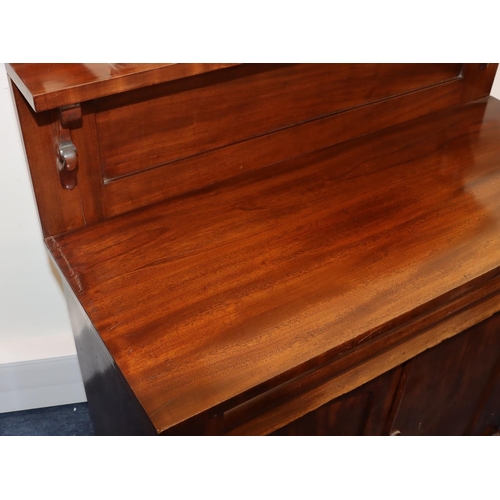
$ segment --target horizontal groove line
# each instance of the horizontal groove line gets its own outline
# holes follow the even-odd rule
[[[106,185],[117,182],[157,169],[195,158],[247,142],[264,137],[300,126],[347,113],[398,98],[449,84],[453,82],[458,82],[464,78],[460,75],[456,77],[423,87],[372,101],[355,106],[312,118],[304,121],[291,124],[243,139],[211,149],[208,149],[201,152],[172,160],[139,170],[113,177],[105,178],[103,184]],[[352,136],[349,140],[351,140],[362,136]],[[101,169],[105,172],[105,166]],[[334,144],[341,144],[346,141]]]

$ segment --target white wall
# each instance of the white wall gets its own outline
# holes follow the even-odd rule
[[[22,143],[3,62],[0,66],[0,364],[30,360],[71,355],[76,353],[61,287],[51,266],[44,247]]]
[[[25,158],[3,62],[0,66],[0,366],[15,366],[15,373],[19,372],[19,363],[34,362],[57,359],[69,356],[73,358],[73,367],[76,362],[76,352],[61,287],[44,248]],[[74,396],[68,395],[67,403],[83,400],[81,381],[74,383]],[[12,391],[17,379],[7,383],[5,375],[0,382],[0,396],[2,391]],[[16,408],[10,406],[2,408],[2,402],[0,397],[0,412],[29,407],[29,401],[17,402]],[[491,94],[500,99],[500,76],[498,74]],[[55,398],[51,403],[48,397],[45,404],[63,404]],[[42,401],[33,406],[43,405]]]
[[[0,377],[0,412],[53,404],[72,403],[82,399],[81,379],[76,381],[74,396],[67,395],[68,401],[61,401],[60,397],[51,398],[50,394],[42,401],[31,403],[29,397],[13,399],[11,394],[17,389],[26,388],[32,377],[39,387],[45,386],[43,378],[47,375],[47,386],[54,387],[55,366],[65,366],[69,363],[48,364],[36,371],[29,363],[35,361],[39,364],[39,360],[61,360],[66,357],[72,365],[72,383],[75,382],[74,368],[76,361],[76,352],[62,290],[45,250],[19,130],[4,65],[0,63]],[[29,366],[30,377],[19,376],[21,366]],[[53,392],[59,390],[55,386]]]

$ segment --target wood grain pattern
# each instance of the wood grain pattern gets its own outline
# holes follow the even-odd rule
[[[44,111],[59,107],[82,102],[101,97],[178,79],[226,68],[234,65],[229,63],[157,64],[117,63],[113,64],[107,63],[50,63],[46,64],[18,63],[6,64],[7,72],[18,88],[35,111]]]
[[[66,190],[61,187],[56,163],[55,134],[54,118],[51,112],[35,113],[20,93],[16,86],[11,86],[16,105],[17,113],[24,142],[25,151],[30,170],[31,179],[44,236],[58,234],[78,228],[85,225],[85,216],[82,209],[81,189]]]
[[[259,169],[299,155],[339,143],[434,112],[459,104],[463,87],[462,80],[453,80],[448,82],[367,105],[291,127],[212,151],[141,172],[105,183],[103,200],[109,217],[214,184],[250,171]]]
[[[475,286],[485,291],[499,274],[500,206],[500,150],[497,139],[500,129],[500,103],[493,98],[446,111],[242,175],[215,188],[148,207],[83,230],[47,240],[47,244],[117,364],[157,429],[162,431],[267,383],[271,385],[331,361],[328,356],[373,340],[410,318],[429,314],[466,290],[472,298]],[[500,306],[498,298],[483,298],[489,309]],[[421,344],[434,345],[436,335]],[[491,293],[499,292],[496,283]]]
[[[44,236],[59,234],[101,221],[112,216],[214,184],[240,174],[392,125],[457,104],[463,91],[464,80],[459,76],[461,64],[408,65],[357,65],[349,70],[346,65],[244,65],[234,68],[229,65],[118,65],[28,65],[10,65],[16,69],[15,80],[22,90],[26,86],[58,98],[66,92],[80,92],[82,98],[101,95],[94,90],[100,86],[115,95],[100,100],[83,102],[83,124],[70,130],[77,149],[81,181],[71,195],[61,193],[53,182],[55,161],[53,147],[57,137],[59,109],[34,114],[27,101],[18,95],[16,103],[20,114],[34,189],[37,197]],[[105,180],[101,165],[106,157],[106,150],[100,140],[96,121],[100,116],[96,109],[109,113],[116,108],[126,115],[132,107],[139,107],[146,120],[155,115],[153,122],[165,120],[154,104],[160,99],[173,99],[173,105],[182,115],[187,96],[194,96],[202,110],[195,118],[197,132],[204,128],[211,132],[235,129],[235,114],[241,118],[244,109],[254,118],[254,125],[262,126],[264,115],[284,125],[280,130],[179,160],[110,182]],[[282,90],[274,81],[276,72],[280,74],[285,97],[304,95],[293,110],[286,106],[278,107],[266,90],[270,85],[278,95]],[[162,130],[146,135],[162,150],[172,142],[169,131]],[[141,142],[127,157],[130,165],[140,165],[146,155]],[[322,118],[335,102],[349,107],[365,100],[365,105]],[[353,79],[349,94],[327,86],[332,78],[342,89],[342,75]],[[256,97],[263,107],[259,114],[244,89],[253,82]],[[123,128],[119,123],[109,123],[118,145],[124,144]],[[228,88],[239,94],[241,107],[225,103],[230,96],[223,93]],[[296,125],[295,120],[305,113],[315,112],[321,117]],[[320,100],[315,89],[335,93],[335,99]],[[380,100],[382,96],[424,86],[419,90]],[[187,124],[182,116],[173,125],[176,134]],[[193,147],[203,143],[206,133],[192,138]],[[323,84],[310,78],[311,71],[324,76]],[[216,106],[225,106],[236,113],[219,114]],[[41,121],[52,124],[52,133]],[[167,109],[167,121],[175,119]],[[216,139],[223,142],[228,139],[215,134]],[[376,87],[385,81],[385,91]],[[313,92],[303,92],[302,84]],[[151,108],[144,116],[143,106]],[[195,113],[190,103],[188,112]],[[203,113],[208,121],[199,119]],[[135,122],[131,131],[138,130]],[[190,76],[179,81],[168,81]],[[208,97],[205,103],[200,96]],[[389,75],[396,75],[393,82]]]
[[[460,64],[404,65],[223,65],[60,65],[11,65],[8,69],[18,87],[14,92],[46,243],[69,285],[66,292],[93,421],[99,434],[386,434],[396,429],[404,434],[490,434],[498,432],[500,377],[498,314],[500,307],[500,102],[492,98],[471,102],[488,94],[498,65]],[[78,153],[79,183],[69,195],[59,185],[53,147],[58,134],[60,110],[32,111],[71,103],[81,100],[82,117],[69,130]]]
[[[196,155],[283,128],[292,126],[340,111],[458,78],[461,70],[461,64],[432,64],[426,65],[328,64],[264,65],[245,65],[179,82],[168,83],[149,90],[147,94],[138,91],[131,95],[120,95],[98,102],[97,124],[101,149],[102,167],[105,180],[114,179],[187,157]]]
[[[391,349],[380,352],[374,356],[375,351],[371,350],[371,355],[365,352],[365,357],[349,369],[342,371],[332,378],[321,384],[304,391],[270,406],[261,406],[259,411],[249,417],[244,415],[240,420],[240,424],[229,430],[228,435],[264,435],[272,432],[331,401],[348,393],[367,383],[377,377],[407,362],[419,354],[429,349],[434,348],[441,342],[490,317],[499,310],[500,295],[497,289],[496,294],[450,316],[443,321],[419,332],[410,338],[405,334],[405,340]],[[399,329],[399,333],[406,333],[404,326]],[[442,405],[446,405],[446,401],[441,401]]]
[[[488,389],[490,380],[496,378],[496,367],[500,359],[500,315],[496,316],[444,342],[439,347],[425,352],[409,362],[404,391],[398,406],[396,417],[392,425],[391,433],[397,430],[403,435],[460,435],[469,434],[477,412],[484,407],[483,396]]]
[[[490,93],[498,67],[497,63],[482,64],[478,63],[468,63],[463,65],[462,76],[464,85],[461,102],[464,103],[479,99],[488,96]]]
[[[499,359],[486,389],[482,395],[483,398],[478,409],[478,413],[467,430],[472,435],[492,435],[500,433],[500,359]],[[500,332],[497,330],[497,338]]]
[[[330,436],[382,435],[385,429],[394,396],[402,370],[397,368],[382,375],[353,391],[332,401],[314,411],[307,414],[273,433],[271,435],[282,436],[302,435]]]

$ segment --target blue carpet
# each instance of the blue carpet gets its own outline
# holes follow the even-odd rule
[[[78,404],[59,406],[0,414],[0,436],[88,436],[94,434],[88,411],[87,402]]]

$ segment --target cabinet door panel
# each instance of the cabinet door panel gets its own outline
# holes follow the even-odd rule
[[[382,375],[345,395],[338,398],[307,414],[273,433],[273,435],[350,435],[379,435],[384,432],[385,427],[400,377],[401,368],[399,367]]]
[[[500,359],[497,363],[494,375],[491,380],[490,388],[487,389],[485,396],[485,403],[481,406],[473,425],[470,433],[473,435],[489,435],[498,434],[500,430]]]
[[[400,399],[397,403],[397,409],[390,433],[399,432],[403,435],[457,435],[470,434],[473,427],[480,426],[479,418],[495,387],[500,353],[500,314],[489,319],[421,354],[409,362],[405,368]],[[488,404],[498,407],[495,400]],[[493,421],[482,426],[493,425]],[[475,429],[479,434],[483,431]]]

